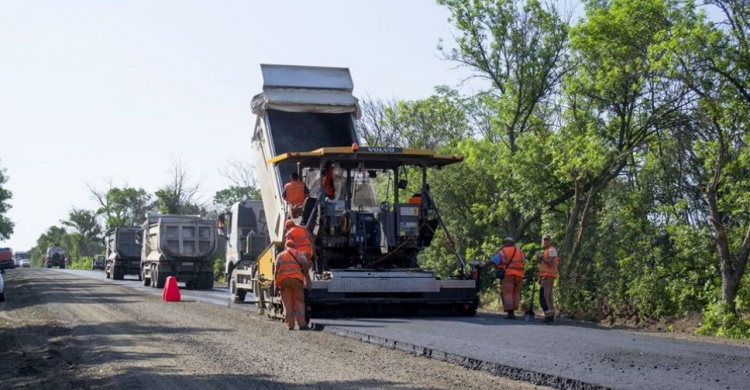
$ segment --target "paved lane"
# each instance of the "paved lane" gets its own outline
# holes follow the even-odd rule
[[[313,322],[323,325],[327,331],[394,348],[412,350],[417,353],[508,376],[561,387],[594,387],[598,386],[628,389],[656,388],[663,389],[750,389],[750,348],[676,339],[569,325],[545,325],[539,322],[529,324],[519,320],[511,321],[494,314],[480,314],[471,318],[455,318],[318,319]],[[227,288],[216,288],[211,291],[181,290],[184,298],[229,306]],[[146,293],[161,294],[160,290],[144,287],[135,280],[109,282],[124,284]],[[63,270],[69,272],[104,280],[104,273],[95,271]],[[254,304],[230,305],[234,309],[254,311]]]

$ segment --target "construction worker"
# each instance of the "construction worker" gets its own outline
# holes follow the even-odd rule
[[[550,236],[545,235],[542,240],[544,250],[538,253],[540,265],[540,304],[544,312],[545,317],[544,322],[549,323],[553,322],[555,313],[554,305],[553,288],[554,282],[558,275],[558,252],[552,241]]]
[[[421,205],[421,193],[415,193],[409,198],[408,203],[411,204]]]
[[[289,203],[292,217],[295,218],[301,215],[305,199],[309,196],[309,189],[304,183],[299,180],[299,176],[297,172],[292,172],[290,176],[290,182],[286,183],[282,195],[283,199]]]
[[[294,330],[295,324],[295,320],[300,330],[308,330],[305,318],[304,289],[305,279],[303,270],[308,267],[305,254],[296,250],[294,242],[288,239],[285,244],[286,249],[277,256],[274,269],[274,278],[276,287],[280,289],[285,318],[285,322],[289,330]]]
[[[303,226],[299,226],[295,224],[294,220],[288,219],[285,223],[285,229],[286,231],[285,240],[292,240],[295,244],[295,249],[306,254],[306,257],[310,263],[313,256],[313,241],[312,236],[307,228]]]
[[[494,265],[497,271],[503,270],[504,274],[502,279],[501,296],[507,319],[515,319],[515,310],[518,310],[520,301],[521,289],[524,276],[525,257],[522,251],[516,247],[515,242],[512,238],[508,237],[503,240],[503,247],[487,262],[482,265],[487,266]]]
[[[329,161],[325,170],[325,174],[323,180],[324,187],[327,198],[331,199],[331,200],[335,199],[335,184],[333,170],[333,164]]]

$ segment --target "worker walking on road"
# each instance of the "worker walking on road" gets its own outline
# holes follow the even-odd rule
[[[483,266],[495,265],[498,275],[502,279],[501,296],[504,308],[507,314],[506,319],[515,319],[515,312],[519,307],[522,283],[524,276],[525,257],[522,251],[516,247],[515,242],[512,238],[508,237],[503,240],[503,247],[487,262]]]
[[[292,218],[300,217],[305,200],[309,195],[309,188],[300,180],[297,171],[290,174],[291,181],[285,184],[282,196],[285,201],[287,201],[290,207]]]
[[[558,252],[552,241],[550,236],[544,235],[542,242],[544,248],[543,252],[539,252],[540,272],[540,304],[544,312],[545,318],[544,320],[547,324],[553,322],[555,313],[554,304],[553,288],[555,279],[558,277]]]
[[[305,278],[303,272],[308,266],[305,254],[295,249],[295,243],[288,239],[285,244],[286,249],[277,256],[274,269],[274,273],[275,285],[280,289],[285,318],[285,322],[289,330],[293,330],[295,326],[295,320],[300,330],[308,330],[305,318],[304,291]]]

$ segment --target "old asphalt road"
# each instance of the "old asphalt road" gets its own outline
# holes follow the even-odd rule
[[[750,389],[750,348],[746,342],[733,345],[660,337],[621,331],[600,329],[578,325],[548,325],[507,320],[497,315],[481,314],[471,318],[319,319],[314,322],[324,326],[326,331],[459,364],[516,379],[526,380],[559,388],[589,388],[606,387],[628,389],[656,388],[671,389]],[[211,291],[182,291],[189,298],[227,306],[228,298],[226,288]],[[102,272],[65,270],[83,276],[103,279]],[[159,292],[141,286],[135,281],[115,282],[152,293]],[[241,310],[254,310],[253,305],[231,305]]]
[[[17,269],[6,272],[7,301],[0,303],[0,389],[147,389],[188,390],[219,389],[363,389],[384,388],[407,389],[458,389],[535,388],[531,383],[514,381],[435,360],[418,358],[406,353],[363,343],[324,332],[290,332],[275,321],[258,320],[256,315],[189,299],[185,302],[166,303],[156,296],[141,293],[130,288],[82,277],[72,273],[41,269]]]

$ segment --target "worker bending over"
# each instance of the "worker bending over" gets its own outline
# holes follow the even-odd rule
[[[286,249],[277,256],[274,269],[274,278],[276,287],[280,289],[285,318],[285,322],[289,330],[293,330],[295,326],[295,320],[300,330],[308,330],[307,324],[305,319],[304,288],[305,281],[304,270],[308,268],[307,260],[305,254],[295,249],[295,243],[288,239],[285,244]]]
[[[287,232],[285,236],[285,240],[292,240],[295,244],[295,249],[304,254],[307,260],[308,265],[303,271],[305,278],[305,284],[308,291],[311,287],[311,281],[309,272],[314,260],[313,254],[314,256],[313,238],[309,231],[306,227],[296,225],[293,220],[290,219],[285,222],[285,229]]]
[[[516,247],[514,240],[509,237],[504,239],[502,248],[487,262],[482,265],[487,266],[494,265],[496,269],[498,277],[502,280],[501,295],[502,303],[507,314],[506,319],[515,319],[515,311],[519,306],[522,284],[524,275],[525,257],[522,251]]]
[[[545,317],[544,321],[547,323],[553,322],[555,313],[554,304],[553,288],[555,279],[558,277],[558,255],[557,248],[554,246],[550,236],[547,235],[543,237],[542,244],[544,248],[543,252],[539,253],[540,271],[540,304],[544,312]]]
[[[291,181],[285,184],[282,196],[285,201],[287,201],[290,207],[292,218],[296,218],[301,215],[305,199],[309,196],[309,189],[303,182],[299,180],[299,176],[297,172],[294,172],[290,174]]]

